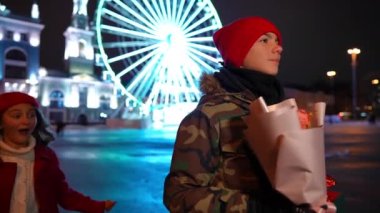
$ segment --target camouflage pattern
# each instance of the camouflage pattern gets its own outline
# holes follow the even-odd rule
[[[244,135],[245,124],[244,118],[248,113],[248,107],[253,98],[249,98],[243,94],[235,93],[228,93],[222,89],[218,91],[214,87],[211,93],[204,95],[196,109],[183,119],[179,127],[176,138],[170,171],[165,181],[164,194],[164,205],[172,212],[256,212],[249,209],[252,197],[262,184],[262,175],[258,174],[261,170],[257,160],[247,145]]]

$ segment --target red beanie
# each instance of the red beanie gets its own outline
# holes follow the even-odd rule
[[[2,113],[4,112],[11,107],[15,105],[24,103],[29,104],[30,104],[35,107],[38,107],[39,105],[36,99],[33,97],[27,94],[20,92],[10,92],[6,93],[0,94],[0,113]]]
[[[220,29],[213,35],[213,39],[215,44],[221,55],[224,61],[225,65],[236,67],[240,67],[243,62],[245,57],[250,49],[259,37],[266,33],[271,32],[277,35],[280,46],[282,42],[281,34],[275,25],[266,19],[257,16],[255,17],[248,17],[240,19],[230,24],[225,26]]]

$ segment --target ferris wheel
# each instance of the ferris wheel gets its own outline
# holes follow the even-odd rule
[[[210,0],[99,0],[96,13],[96,36],[98,48],[106,70],[111,74],[117,88],[134,101],[147,106],[165,106],[199,101],[200,93],[198,89],[198,80],[203,72],[214,72],[219,66],[220,56],[213,43],[212,36],[214,32],[222,26],[216,10]]]

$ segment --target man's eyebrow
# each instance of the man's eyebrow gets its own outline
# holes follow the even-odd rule
[[[272,34],[269,32],[262,34],[271,38],[273,38],[273,34]]]
[[[21,112],[21,110],[19,109],[13,109],[9,110],[9,112]]]

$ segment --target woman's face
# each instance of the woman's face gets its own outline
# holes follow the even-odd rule
[[[278,43],[278,39],[275,33],[270,33],[263,34],[253,45],[245,57],[243,63],[243,68],[255,70],[263,73],[271,75],[275,75],[278,73],[278,69],[283,49]]]
[[[36,126],[37,121],[35,108],[29,104],[19,104],[11,107],[5,111],[2,115],[0,124],[0,128],[2,132],[2,136],[4,143],[5,143],[15,148],[23,147],[28,145],[29,139],[33,131]]]

